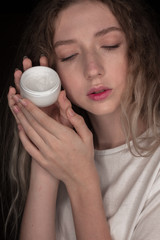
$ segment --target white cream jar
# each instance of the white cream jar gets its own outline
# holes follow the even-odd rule
[[[60,93],[61,85],[60,79],[57,73],[52,69],[48,67],[42,66],[36,66],[30,68],[23,73],[20,80],[20,93],[22,97],[27,98],[33,102],[33,103],[39,107],[46,107],[51,105],[56,102],[59,94]]]

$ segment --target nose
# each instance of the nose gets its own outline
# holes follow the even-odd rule
[[[89,52],[85,54],[83,63],[84,65],[84,74],[86,79],[90,80],[102,77],[104,74],[104,69],[102,60],[98,54],[94,52]]]

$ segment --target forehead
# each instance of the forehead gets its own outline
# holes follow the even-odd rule
[[[54,40],[56,41],[61,39],[65,40],[65,38],[67,39],[71,37],[75,37],[80,33],[85,35],[88,31],[91,32],[96,33],[96,32],[108,27],[120,27],[120,26],[116,18],[112,13],[106,4],[104,4],[100,2],[82,1],[81,3],[77,3],[70,6],[66,9],[60,12],[56,20],[55,27],[55,35]]]

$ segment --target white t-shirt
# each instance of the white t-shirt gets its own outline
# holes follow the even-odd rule
[[[149,157],[136,157],[132,155],[128,149],[127,145],[123,145],[113,149],[98,151],[100,150],[95,150],[95,160],[98,173],[99,173],[104,206],[106,217],[110,227],[110,232],[113,240],[160,240],[160,147]],[[76,240],[73,220],[70,202],[63,184],[62,184],[59,191],[57,213],[58,218],[57,221],[57,240]]]

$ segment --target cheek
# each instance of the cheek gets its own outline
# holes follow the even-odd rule
[[[69,81],[70,78],[67,72],[65,71],[63,70],[65,69],[61,69],[63,68],[57,65],[56,68],[56,70],[60,78],[61,82],[63,88],[66,89],[67,87],[67,85],[72,81]]]
[[[78,92],[77,92],[79,88],[78,83],[75,82],[75,78],[74,78],[73,74],[69,74],[67,70],[67,72],[63,72],[59,71],[58,73],[61,80],[61,83],[63,88],[66,92],[67,96],[72,103],[75,103],[76,97],[77,99]]]
[[[78,89],[81,89],[82,79],[80,81],[80,76],[78,75],[78,71],[73,70],[75,69],[71,69],[64,67],[62,68],[61,66],[59,67],[57,67],[57,71],[61,80],[62,86],[68,93],[72,92],[77,92]],[[74,88],[74,91],[73,90]]]
[[[118,84],[123,88],[126,84],[128,73],[128,62],[126,58],[126,57],[123,58],[119,60],[121,61],[117,62],[117,65],[115,66],[117,66],[113,71],[114,76],[117,81],[117,85]]]

